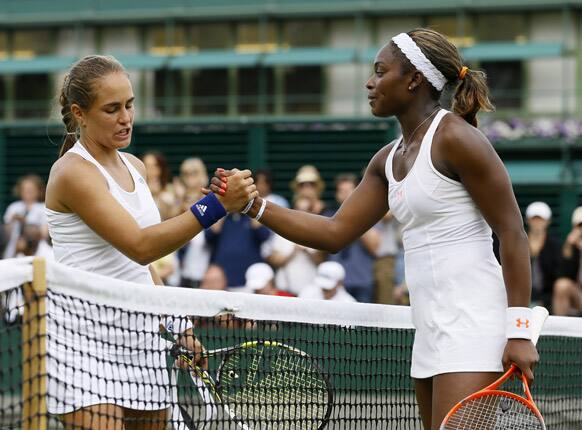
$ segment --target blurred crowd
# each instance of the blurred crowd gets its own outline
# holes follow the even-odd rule
[[[245,292],[260,294],[343,301],[408,305],[400,227],[389,212],[382,220],[353,243],[334,255],[290,242],[245,215],[230,214],[193,239],[181,249],[153,263],[164,284],[180,287]],[[572,229],[564,243],[547,232],[553,216],[550,207],[545,202],[534,202],[527,207],[525,216],[531,256],[532,278],[532,303],[545,305],[556,315],[582,315],[582,205],[572,213]],[[16,200],[8,206],[4,214],[0,240],[4,258],[19,256],[40,256],[53,259],[44,206],[44,184],[38,175],[27,175],[18,179],[14,189]],[[189,209],[191,204],[202,197],[201,188],[208,186],[209,177],[205,164],[200,158],[188,158],[181,163],[178,176],[172,177],[164,155],[159,152],[147,152],[141,156],[147,171],[147,182],[164,221]],[[306,165],[299,168],[289,186],[293,196],[290,202],[272,191],[273,175],[269,170],[256,170],[254,177],[260,195],[278,205],[330,217],[351,194],[359,182],[359,176],[350,172],[339,174],[334,181],[335,203],[328,206],[321,197],[326,185],[315,165]]]

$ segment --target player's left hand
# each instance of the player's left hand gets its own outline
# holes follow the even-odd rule
[[[207,369],[208,363],[208,359],[201,354],[205,351],[205,349],[201,342],[196,337],[192,328],[190,328],[182,333],[179,337],[178,343],[183,347],[188,350],[194,353],[193,363],[202,368]],[[188,369],[188,364],[182,359],[178,358],[176,361],[177,366],[183,369]]]
[[[517,366],[525,376],[530,386],[533,384],[534,378],[533,369],[540,359],[536,348],[530,340],[522,339],[509,339],[506,345],[503,356],[503,362],[504,370],[508,370],[512,363],[516,364]]]

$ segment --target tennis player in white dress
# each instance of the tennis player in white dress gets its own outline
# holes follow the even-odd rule
[[[241,210],[257,193],[249,170],[239,172],[222,184],[221,197],[211,193],[192,205],[191,209],[161,224],[160,215],[145,181],[145,167],[135,156],[119,152],[130,144],[134,115],[134,98],[131,84],[123,67],[112,57],[88,56],[73,65],[63,84],[60,100],[67,133],[60,157],[52,167],[46,193],[47,216],[56,260],[66,265],[123,280],[152,286],[162,282],[148,264],[179,248],[230,211]],[[66,429],[117,430],[143,429],[160,430],[167,428],[166,414],[172,396],[157,331],[159,321],[154,317],[140,321],[89,303],[52,305],[49,300],[47,363],[49,376],[48,407],[50,413],[58,414]],[[190,329],[181,335],[183,345],[197,352],[202,348]],[[53,297],[54,303],[65,302],[65,298]]]
[[[411,373],[425,430],[437,430],[448,410],[463,398],[494,381],[503,368],[514,361],[529,379],[533,379],[532,367],[539,359],[527,324],[515,324],[529,319],[531,314],[529,307],[531,291],[529,253],[521,215],[505,168],[489,142],[477,128],[476,114],[481,109],[491,109],[484,73],[465,68],[455,46],[439,33],[424,28],[397,35],[379,51],[374,61],[373,74],[366,83],[372,113],[379,117],[396,116],[402,130],[402,137],[382,148],[371,160],[360,184],[332,219],[282,208],[270,202],[265,206],[259,197],[249,212],[251,217],[262,209],[262,223],[285,238],[312,248],[337,252],[375,225],[389,209],[402,224],[407,279],[416,334],[413,349]],[[446,85],[453,87],[452,113],[440,108],[440,97]],[[493,255],[491,235],[493,229],[499,238],[502,264],[498,264]],[[211,182],[211,190],[217,190],[223,177],[231,172],[218,172]]]

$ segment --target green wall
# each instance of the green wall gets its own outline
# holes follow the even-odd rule
[[[173,174],[177,175],[180,162],[187,157],[197,156],[204,160],[210,172],[219,167],[248,167],[252,169],[269,167],[276,173],[274,190],[290,199],[289,184],[298,168],[305,164],[313,164],[319,168],[327,184],[324,199],[333,203],[333,179],[338,173],[347,172],[361,173],[374,153],[395,137],[398,131],[393,122],[377,121],[285,120],[268,119],[250,122],[240,121],[209,123],[178,122],[174,123],[144,123],[135,125],[133,143],[128,150],[137,155],[153,149],[161,151],[166,155]],[[563,237],[568,231],[570,214],[580,200],[579,182],[582,171],[582,164],[574,161],[582,155],[582,145],[549,140],[530,140],[494,145],[510,172],[519,204],[523,208],[534,200],[544,200],[551,206],[554,213],[553,231]],[[36,173],[46,179],[51,165],[57,157],[63,131],[57,126],[27,125],[0,128],[0,211],[15,198],[10,194],[17,177],[27,173]]]

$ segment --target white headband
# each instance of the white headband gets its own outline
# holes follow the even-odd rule
[[[448,81],[444,76],[428,59],[409,35],[405,33],[400,33],[392,38],[392,40],[417,70],[423,74],[431,84],[435,88],[440,92]]]

